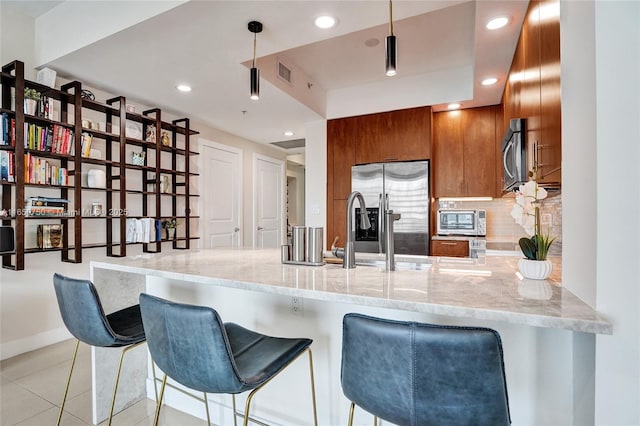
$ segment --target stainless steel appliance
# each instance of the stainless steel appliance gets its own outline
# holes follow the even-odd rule
[[[361,218],[359,209],[356,207],[355,222],[355,250],[359,252],[385,253],[384,223],[386,210],[392,210],[396,214],[400,214],[400,219],[394,223],[394,245],[396,254],[429,255],[429,161],[414,161],[410,162],[376,163],[352,166],[352,190],[360,192],[364,197],[371,228],[364,230],[360,229],[359,222]]]
[[[502,156],[504,180],[503,190],[508,191],[516,190],[520,184],[526,183],[527,179],[526,136],[525,119],[511,119],[507,130],[502,141]]]
[[[440,235],[486,236],[486,211],[481,209],[475,210],[438,210],[437,219],[437,234]]]

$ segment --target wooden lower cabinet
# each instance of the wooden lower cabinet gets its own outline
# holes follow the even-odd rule
[[[469,257],[469,242],[465,240],[431,240],[431,256],[461,257]]]

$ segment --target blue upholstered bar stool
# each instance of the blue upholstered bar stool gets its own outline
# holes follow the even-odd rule
[[[123,359],[126,352],[145,342],[145,337],[139,305],[134,305],[105,316],[98,294],[91,281],[66,277],[59,274],[54,274],[53,281],[61,315],[66,327],[77,340],[57,423],[59,426],[61,420],[80,342],[97,347],[124,347],[121,354],[114,387],[108,422],[111,425],[116,396]]]
[[[374,425],[379,418],[398,425],[423,426],[435,425],[439,426],[452,425],[496,426],[511,424],[500,336],[496,331],[486,328],[446,326],[388,320],[357,314],[346,314],[343,320],[343,336],[341,382],[344,394],[351,402],[349,417],[349,426],[353,423],[355,404],[374,415]]]
[[[164,373],[154,423],[158,423],[167,376],[191,389],[203,392],[208,421],[210,422],[206,398],[206,393],[217,393],[232,394],[234,425],[237,417],[235,395],[249,390],[244,412],[244,425],[248,425],[251,401],[255,393],[292,362],[306,351],[309,356],[314,422],[317,426],[317,421],[312,356],[310,348],[312,339],[275,338],[254,332],[233,323],[223,323],[217,312],[208,307],[176,303],[143,293],[140,297],[140,305],[151,357]]]

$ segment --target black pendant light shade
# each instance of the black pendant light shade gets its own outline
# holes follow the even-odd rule
[[[396,75],[397,53],[397,47],[396,38],[393,33],[392,3],[392,0],[389,0],[389,34],[385,40],[386,53],[385,58],[385,70],[387,76],[392,76]]]
[[[386,37],[386,58],[385,67],[387,76],[394,76],[396,73],[397,51],[396,38],[393,34]]]
[[[250,85],[251,93],[250,98],[253,100],[258,100],[259,98],[259,69],[252,67],[250,70]]]
[[[253,57],[252,66],[250,70],[250,98],[253,100],[259,100],[259,70],[256,66],[255,62],[256,60],[256,34],[261,32],[263,28],[262,24],[257,21],[252,21],[248,23],[248,30],[254,34],[253,53]]]

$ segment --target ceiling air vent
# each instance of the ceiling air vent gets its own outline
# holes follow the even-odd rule
[[[290,85],[292,85],[292,73],[291,69],[284,64],[279,60],[277,61],[278,73],[278,77],[289,84]]]

